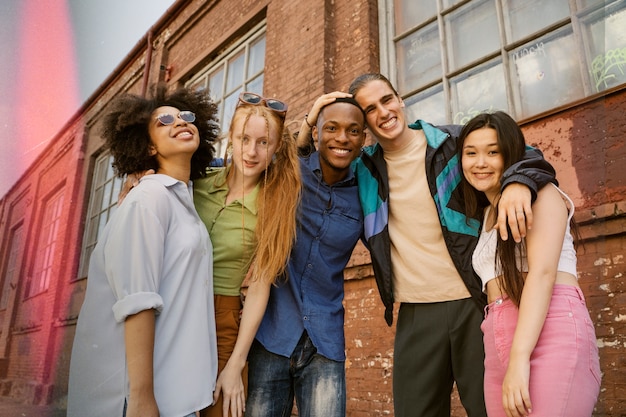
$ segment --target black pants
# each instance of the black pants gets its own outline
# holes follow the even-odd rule
[[[472,299],[467,299],[436,303],[402,303],[398,315],[394,352],[393,387],[395,417],[450,417],[451,392],[455,381],[463,404],[469,417],[486,417],[483,386],[484,366],[484,354],[482,334],[480,327],[483,318],[483,314]]]

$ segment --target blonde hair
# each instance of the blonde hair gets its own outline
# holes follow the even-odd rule
[[[250,278],[254,280],[259,279],[274,283],[278,277],[284,273],[296,235],[296,219],[301,193],[301,175],[295,138],[288,126],[279,114],[262,105],[251,105],[242,103],[236,109],[229,128],[229,142],[232,143],[233,129],[238,119],[243,118],[243,136],[249,118],[253,115],[265,118],[268,138],[275,132],[279,132],[276,150],[271,161],[267,161],[267,166],[260,180],[260,189],[256,200],[257,212],[257,220],[255,230],[256,247],[252,256],[253,261]],[[229,175],[233,174],[234,170],[230,169]]]

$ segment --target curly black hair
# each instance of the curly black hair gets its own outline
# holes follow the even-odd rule
[[[213,143],[217,140],[219,133],[219,125],[217,121],[217,106],[210,98],[207,90],[196,91],[186,88],[181,88],[169,93],[166,85],[160,84],[153,87],[151,97],[147,98],[126,93],[116,98],[112,101],[110,109],[104,117],[101,133],[105,141],[106,146],[114,157],[113,167],[117,175],[121,177],[130,173],[144,171],[149,169],[158,170],[158,164],[156,157],[149,154],[151,142],[149,134],[149,125],[154,110],[163,106],[170,106],[195,113],[196,117],[194,124],[199,130],[200,145],[192,157],[190,179],[205,177],[207,168],[213,158],[214,148]]]

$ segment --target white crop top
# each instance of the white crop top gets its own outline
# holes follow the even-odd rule
[[[474,270],[479,276],[483,284],[483,290],[486,286],[487,282],[498,276],[495,259],[497,239],[497,229],[485,230],[485,225],[483,225],[478,243],[473,253],[472,262]],[[553,185],[562,195],[568,203],[569,215],[561,252],[558,264],[557,271],[566,272],[571,274],[577,277],[577,259],[570,228],[570,221],[574,213],[574,205],[571,199],[561,190],[557,187]],[[526,258],[520,260],[519,253],[517,263],[522,272],[528,272],[528,267]],[[485,219],[487,216],[489,207],[485,212]]]

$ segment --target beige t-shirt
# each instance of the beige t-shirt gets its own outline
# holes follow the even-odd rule
[[[427,183],[425,166],[426,140],[422,131],[416,131],[417,136],[402,149],[384,154],[389,176],[389,231],[391,243],[391,254],[395,302],[419,303],[447,301],[468,298],[470,294],[455,267],[445,244],[437,210]]]

